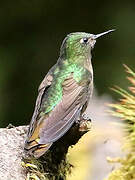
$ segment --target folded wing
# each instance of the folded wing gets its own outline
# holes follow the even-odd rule
[[[56,141],[60,138],[67,132],[78,117],[80,114],[80,112],[87,99],[86,95],[88,90],[86,86],[82,86],[77,83],[74,79],[72,74],[71,76],[66,79],[65,80],[62,85],[63,91],[63,95],[61,100],[54,108],[50,113],[41,117],[40,119],[36,120],[40,108],[40,104],[42,97],[46,92],[45,90],[47,86],[45,85],[45,87],[41,88],[41,91],[37,99],[36,107],[35,110],[32,121],[30,125],[30,129],[28,134],[28,138],[26,142],[25,148],[28,150],[34,149],[33,150],[38,158],[40,156],[51,146],[52,143]],[[46,80],[44,84],[46,84],[47,84]],[[50,82],[49,83],[51,86]]]

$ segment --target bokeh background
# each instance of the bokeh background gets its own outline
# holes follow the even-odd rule
[[[49,69],[56,61],[59,55],[59,49],[62,41],[66,34],[71,32],[82,31],[93,33],[99,33],[111,29],[116,29],[116,31],[103,37],[103,38],[98,39],[97,43],[93,52],[93,61],[95,86],[100,96],[105,93],[111,94],[114,98],[115,96],[109,88],[115,84],[119,84],[123,87],[126,86],[124,75],[124,69],[122,64],[127,64],[134,69],[135,63],[135,1],[127,0],[129,1],[117,0],[110,1],[104,0],[101,1],[97,0],[93,1],[87,0],[56,0],[11,0],[1,0],[0,3],[0,126],[5,127],[10,123],[17,125],[28,124],[32,115],[37,94],[37,89],[41,81]]]

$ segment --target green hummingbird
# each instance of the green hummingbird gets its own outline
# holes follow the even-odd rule
[[[71,128],[73,124],[77,122],[79,118],[82,118],[84,114],[93,91],[93,70],[91,60],[91,51],[94,47],[97,38],[115,30],[110,30],[96,35],[88,33],[82,32],[71,33],[66,36],[62,43],[60,50],[60,54],[57,62],[49,71],[41,83],[38,90],[38,96],[36,102],[35,108],[29,128],[26,141],[25,142],[25,150],[32,155],[37,158],[41,156],[50,148],[52,144],[60,138]]]

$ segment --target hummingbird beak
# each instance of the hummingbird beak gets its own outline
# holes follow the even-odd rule
[[[109,30],[105,32],[95,35],[92,36],[93,39],[96,39],[102,36],[111,32],[115,31],[115,29],[111,29],[113,30]]]

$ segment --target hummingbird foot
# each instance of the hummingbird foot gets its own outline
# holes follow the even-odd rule
[[[84,132],[86,132],[90,130],[92,125],[91,123],[91,119],[90,118],[87,114],[83,114],[80,118],[79,123],[79,131]]]
[[[81,122],[80,120],[79,131],[84,132],[86,132],[90,130],[92,125],[91,122],[92,121],[86,120],[82,120]]]
[[[82,113],[81,120],[86,120],[91,122],[91,120],[89,116],[89,115],[84,113],[83,115]]]

